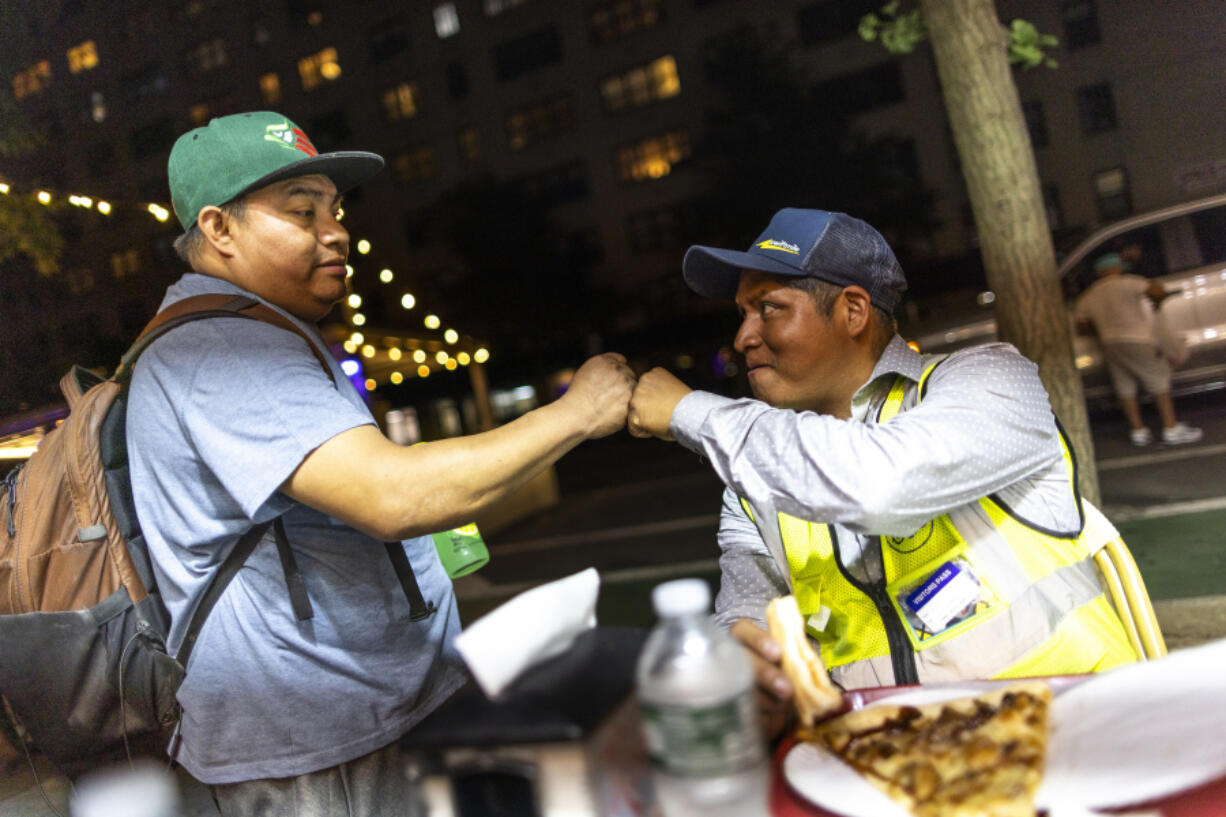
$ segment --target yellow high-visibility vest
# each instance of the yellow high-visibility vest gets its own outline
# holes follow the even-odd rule
[[[833,678],[846,688],[978,678],[999,678],[1096,672],[1138,660],[1117,614],[1105,596],[1090,553],[1080,539],[1084,523],[1075,531],[1052,531],[1024,520],[994,494],[935,518],[907,537],[876,537],[885,577],[876,583],[859,582],[842,565],[834,527],[778,512],[776,521],[796,597],[810,635],[815,638]],[[899,375],[877,416],[884,423],[901,412],[907,380]],[[919,602],[944,590],[950,584],[946,602],[971,598],[946,621],[946,605],[918,614]],[[1060,435],[1075,502],[1082,508],[1076,489],[1076,463],[1062,428]],[[919,384],[921,401],[929,378],[941,358],[926,367]],[[768,520],[758,520],[743,497],[740,503],[759,528]],[[950,577],[959,583],[955,594]]]

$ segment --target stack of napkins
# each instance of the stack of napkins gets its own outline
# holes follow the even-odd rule
[[[599,588],[599,575],[593,567],[583,571],[524,592],[479,619],[456,636],[455,644],[474,678],[489,698],[495,698],[526,670],[567,650],[580,633],[596,625],[595,607]]]

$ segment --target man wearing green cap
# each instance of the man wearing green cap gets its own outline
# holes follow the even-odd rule
[[[721,581],[716,616],[748,648],[755,663],[761,711],[771,731],[781,728],[795,690],[780,669],[781,648],[763,629],[767,602],[792,593],[833,680],[846,688],[1098,671],[1135,660],[1135,654],[1080,540],[1084,521],[1070,448],[1059,430],[1035,365],[1007,344],[990,344],[943,355],[920,355],[895,333],[894,313],[907,282],[886,239],[867,223],[842,213],[786,207],[745,252],[695,245],[684,256],[683,278],[700,295],[734,301],[742,319],[733,344],[743,357],[754,400],[692,391],[662,368],[642,374],[631,401],[628,424],[631,434],[674,439],[707,459],[727,487],[719,528]]]
[[[178,138],[167,167],[172,199],[184,231],[175,248],[192,269],[168,289],[162,307],[201,293],[254,297],[289,320],[302,334],[256,320],[217,318],[190,322],[159,338],[140,357],[129,391],[127,434],[137,512],[172,623],[167,649],[174,655],[183,644],[186,624],[221,562],[246,532],[275,518],[312,610],[299,616],[274,533],[267,533],[227,587],[201,629],[178,695],[182,708],[177,759],[198,779],[211,785],[223,815],[408,815],[413,804],[396,750],[398,739],[464,682],[451,641],[460,629],[453,590],[428,533],[457,527],[514,490],[582,441],[622,428],[633,378],[620,355],[604,354],[581,365],[564,397],[491,432],[409,447],[387,441],[319,336],[316,325],[345,294],[349,236],[338,218],[342,192],[379,172],[384,160],[367,152],[318,153],[302,130],[279,113],[255,112],[219,118]],[[416,606],[394,562],[402,549],[420,592]]]
[[[1173,445],[1198,442],[1203,436],[1202,430],[1177,421],[1171,393],[1172,371],[1155,333],[1153,307],[1169,295],[1162,283],[1127,271],[1130,265],[1118,253],[1108,252],[1096,259],[1093,266],[1099,278],[1077,298],[1074,312],[1079,330],[1095,333],[1115,393],[1130,427],[1129,438],[1135,446],[1145,446],[1153,441],[1152,431],[1143,422],[1137,396],[1139,382],[1151,394],[1162,424],[1161,438],[1164,444]]]

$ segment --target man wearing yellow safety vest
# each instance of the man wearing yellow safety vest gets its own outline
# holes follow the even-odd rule
[[[772,597],[793,592],[833,679],[846,688],[978,678],[1093,672],[1137,660],[1120,621],[1104,594],[1090,556],[1079,540],[1085,522],[1071,455],[1033,363],[1003,342],[963,349],[946,356],[920,355],[898,337],[893,313],[907,284],[891,248],[871,225],[842,213],[784,208],[746,252],[694,246],[686,254],[682,268],[687,285],[703,296],[734,300],[743,320],[733,345],[744,358],[755,401],[692,391],[662,368],[642,375],[631,401],[628,426],[634,436],[673,439],[707,458],[727,487],[719,529],[722,581],[716,604],[717,617],[754,655],[764,719],[780,726],[793,691],[778,667],[779,648],[764,631],[764,607]]]

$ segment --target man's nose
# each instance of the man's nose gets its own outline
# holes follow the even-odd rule
[[[748,348],[752,348],[760,343],[760,337],[757,331],[756,325],[751,316],[747,315],[742,321],[734,339],[734,349],[740,354],[745,354]]]
[[[321,229],[320,242],[334,249],[347,256],[349,241],[349,233],[339,220],[333,218]]]

